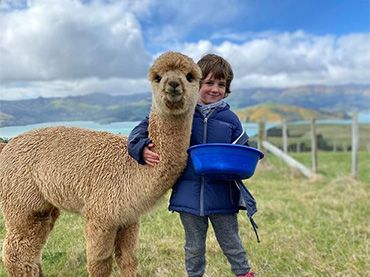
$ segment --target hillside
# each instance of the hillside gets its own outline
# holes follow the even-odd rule
[[[241,121],[248,122],[268,121],[269,122],[280,122],[284,119],[288,121],[307,120],[314,118],[319,119],[336,118],[340,119],[345,117],[345,113],[330,113],[317,111],[301,107],[289,105],[281,104],[269,103],[265,103],[241,109],[236,110],[236,112]]]
[[[127,121],[133,121],[140,120],[149,112],[151,100],[151,95],[148,93],[144,93],[132,95],[115,96],[97,93],[87,95],[59,98],[45,98],[41,97],[34,99],[14,101],[0,101],[0,126],[23,125],[46,122],[61,121],[92,121],[104,123],[108,122]]]
[[[253,121],[263,118],[274,121],[287,116],[289,120],[308,119],[313,114],[318,118],[325,118],[324,113],[338,113],[340,119],[345,114],[354,110],[366,112],[370,112],[370,85],[348,85],[344,86],[306,86],[282,89],[274,88],[255,88],[233,91],[226,100],[234,110],[238,110],[265,103],[281,104],[286,106],[278,108],[271,104],[262,109],[252,110],[246,112],[240,111],[241,119],[245,120],[248,116]],[[12,101],[0,101],[0,126],[25,125],[45,122],[62,121],[92,121],[105,123],[123,121],[135,121],[140,120],[146,116],[150,110],[151,96],[149,92],[126,95],[114,95],[95,93],[79,96],[72,96],[61,98],[41,98]],[[293,112],[288,106],[297,106]],[[307,111],[303,109],[314,110]]]
[[[309,86],[304,86],[288,88],[255,88],[233,91],[228,100],[231,105],[237,108],[242,108],[262,103],[271,102],[298,106],[310,109],[332,112],[346,112],[355,110],[360,111],[370,111],[370,85],[349,85],[335,86],[313,85],[307,85]]]
[[[4,122],[12,122],[10,121],[14,120],[14,116],[1,112],[0,113],[0,125],[1,127],[1,123]],[[0,107],[1,109],[1,105]]]

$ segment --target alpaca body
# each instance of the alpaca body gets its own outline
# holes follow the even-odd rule
[[[125,226],[137,221],[139,216],[149,210],[162,195],[170,188],[185,166],[187,156],[186,152],[188,141],[182,139],[175,143],[166,141],[157,140],[158,152],[166,163],[161,163],[155,168],[140,165],[129,156],[127,150],[127,137],[107,133],[68,127],[53,127],[38,130],[19,136],[11,141],[1,154],[0,163],[0,200],[0,204],[4,211],[8,209],[13,211],[20,207],[25,211],[39,212],[48,210],[52,207],[68,211],[80,213],[89,218],[93,217],[105,224],[121,225]],[[180,120],[174,120],[176,127],[169,124],[156,124],[163,127],[156,127],[156,132],[164,134],[181,135],[184,130],[191,127],[188,122]],[[22,182],[18,180],[3,180],[4,176],[15,176],[22,175]],[[11,193],[20,190],[25,191],[22,195]],[[135,206],[129,201],[135,197]]]
[[[137,240],[139,217],[150,209],[157,201],[175,182],[186,165],[187,155],[186,151],[189,145],[193,113],[197,97],[201,75],[199,67],[189,58],[179,53],[169,52],[159,57],[151,68],[150,75],[153,91],[153,100],[149,123],[149,135],[155,145],[155,151],[161,156],[161,162],[156,166],[140,165],[128,155],[126,137],[112,134],[70,127],[50,127],[29,132],[12,139],[0,152],[0,207],[3,212],[7,231],[4,243],[4,261],[10,276],[41,276],[41,256],[42,248],[61,210],[79,213],[83,215],[86,220],[85,232],[87,245],[88,270],[91,276],[101,277],[110,275],[113,253],[121,274],[125,277],[136,276],[137,264],[134,251]]]

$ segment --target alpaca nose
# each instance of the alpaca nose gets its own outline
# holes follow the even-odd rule
[[[180,83],[176,81],[169,81],[168,84],[167,92],[169,96],[170,97],[174,99],[179,97],[181,94],[181,92]]]
[[[176,81],[170,81],[169,84],[173,89],[176,89],[180,84]]]

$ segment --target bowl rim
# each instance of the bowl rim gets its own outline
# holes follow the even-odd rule
[[[259,155],[259,159],[265,158],[264,157],[264,153],[261,151],[253,147],[239,144],[223,143],[206,143],[204,144],[200,144],[194,145],[188,148],[187,152],[189,153],[194,149],[198,148],[211,147],[215,147],[219,146],[231,148],[237,148],[248,149],[252,151],[257,152]]]

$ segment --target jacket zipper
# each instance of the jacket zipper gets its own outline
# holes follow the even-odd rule
[[[201,177],[200,200],[200,216],[204,216],[204,194],[205,178],[203,174]],[[207,129],[208,119],[212,114],[215,110],[214,108],[203,120],[204,126],[204,130],[203,143],[207,143]]]

